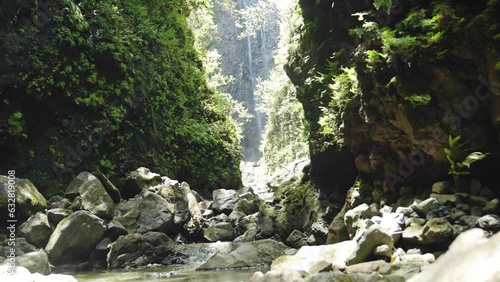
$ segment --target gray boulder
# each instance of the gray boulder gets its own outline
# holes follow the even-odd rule
[[[106,230],[104,236],[105,237],[109,238],[112,242],[116,241],[119,237],[123,235],[127,235],[129,233],[127,229],[120,223],[115,221],[111,221],[108,225]]]
[[[446,282],[451,281],[458,282],[481,281],[499,281],[500,277],[500,269],[497,264],[500,260],[500,232],[489,238],[486,237],[486,233],[480,229],[473,229],[460,234],[450,246],[447,252],[440,256],[435,262],[418,274],[409,279],[408,282]]]
[[[244,232],[244,234],[236,238],[233,242],[241,242],[239,243],[246,242],[252,242],[256,240],[257,233],[256,226],[255,224],[251,225],[250,225],[248,229]]]
[[[19,227],[18,235],[25,238],[28,242],[36,247],[41,248],[45,247],[52,233],[52,229],[49,223],[47,216],[44,214],[39,212],[31,217]]]
[[[304,271],[308,273],[312,273],[318,270],[318,265],[322,265],[322,262],[327,262],[334,267],[344,268],[346,264],[346,261],[350,255],[355,249],[357,245],[355,241],[349,240],[334,244],[318,246],[305,246],[299,249],[297,253],[293,255],[283,255],[272,262],[271,270],[292,269]]]
[[[328,226],[326,222],[322,219],[321,218],[314,222],[311,226],[311,232],[314,236],[316,240],[319,244],[325,244],[327,240],[328,234]]]
[[[148,190],[155,193],[163,198],[167,201],[169,205],[169,209],[173,212],[173,222],[176,230],[180,230],[184,224],[188,222],[190,218],[190,214],[188,202],[187,195],[190,191],[189,185],[186,182],[180,183],[176,180],[172,180],[167,177],[162,177],[163,184],[158,185],[149,187]]]
[[[239,200],[239,198],[238,194],[235,190],[217,189],[219,190],[214,190],[212,194],[213,196],[213,202],[212,206],[213,210],[219,213],[223,213],[230,214],[233,210],[236,204]]]
[[[73,211],[68,209],[58,208],[54,208],[56,209],[51,209],[47,211],[47,216],[49,223],[53,226],[57,226],[61,220],[62,221],[65,218],[69,216]]]
[[[45,275],[50,274],[51,270],[47,254],[43,251],[35,251],[37,252],[32,252],[17,256],[16,255],[15,262],[16,266],[23,267],[27,269],[32,273],[39,273]],[[9,260],[5,260],[1,265],[9,265]]]
[[[307,236],[303,233],[298,230],[294,230],[288,237],[286,240],[286,243],[290,246],[294,248],[299,248],[307,245]]]
[[[175,255],[175,247],[176,243],[169,238],[166,234],[158,232],[149,232],[144,234],[135,233],[120,237],[118,240],[113,243],[107,256],[107,266],[112,269],[119,268],[132,267],[134,268],[151,264],[159,264],[164,262],[165,258]]]
[[[105,226],[102,219],[85,211],[77,211],[61,221],[53,232],[45,249],[51,262],[56,265],[59,264],[77,263],[86,261],[98,242],[102,239],[105,231]]]
[[[197,269],[200,270],[215,269],[224,268],[237,268],[261,266],[262,265],[269,264],[275,259],[284,253],[287,248],[283,243],[268,239],[253,242],[237,243],[232,243],[230,250],[220,250],[215,254],[206,262]]]
[[[68,209],[71,205],[72,203],[69,199],[65,198],[61,198],[60,200],[56,201],[50,203],[47,208],[50,209],[59,209],[57,208],[64,209]]]
[[[236,234],[231,224],[227,222],[220,222],[209,226],[203,230],[205,239],[206,239],[211,242],[222,241],[231,241],[236,238]]]
[[[30,180],[15,178],[14,182],[16,202],[16,219],[19,221],[24,221],[38,212],[44,211],[47,206],[47,201],[43,196],[36,188]],[[10,179],[6,176],[0,175],[0,209],[1,213],[0,217],[3,217],[7,215],[8,193],[8,183]]]
[[[382,245],[387,245],[392,249],[394,246],[394,242],[391,233],[384,229],[380,225],[373,223],[362,236],[358,242],[356,248],[347,260],[347,264],[350,265],[366,261],[372,257],[376,247]]]
[[[172,180],[167,177],[162,177],[163,183],[160,185],[149,187],[148,190],[154,192],[164,198],[169,203],[170,207],[174,214],[173,222],[176,230],[185,229],[187,237],[197,237],[201,232],[204,220],[200,207],[195,196],[186,182],[179,183],[177,180]]]
[[[442,218],[433,218],[424,225],[421,243],[425,244],[429,244],[448,243],[452,241],[454,233],[453,230],[453,226],[446,220]]]
[[[112,199],[114,203],[119,203],[121,199],[121,194],[118,188],[101,172],[98,171],[93,173],[100,181],[103,185],[106,191]]]
[[[244,213],[245,215],[249,215],[255,213],[259,211],[259,206],[261,202],[262,201],[258,198],[250,199],[246,199],[242,198],[239,202],[238,201],[234,207],[234,211],[238,211]]]
[[[495,232],[500,231],[500,220],[499,216],[490,214],[489,215],[485,215],[478,219],[477,220],[477,226],[485,230]]]
[[[465,215],[461,217],[460,218],[458,222],[461,225],[469,229],[473,227],[477,224],[477,220],[481,217],[478,216],[470,215]]]
[[[412,205],[411,207],[420,217],[425,218],[428,213],[443,206],[437,199],[433,198],[429,198],[417,204]]]
[[[414,222],[405,228],[402,234],[402,238],[403,242],[408,243],[414,243],[418,242],[423,234],[424,227],[418,223]]]
[[[71,182],[68,186],[65,192],[66,197],[73,199],[79,196],[81,197],[81,202],[82,208],[101,218],[107,219],[111,219],[115,205],[113,200],[108,193],[99,179],[90,173],[88,172],[82,172],[75,178]]]
[[[160,196],[147,190],[143,190],[141,193],[132,199],[121,203],[116,207],[113,221],[119,223],[129,231],[129,233],[145,233],[150,231],[154,231],[167,233],[173,227],[174,212],[171,205],[166,200]]]
[[[152,172],[147,168],[141,167],[130,173],[125,182],[121,194],[125,199],[132,198],[139,194],[144,189],[146,189],[152,186],[160,185],[163,181],[160,175]]]

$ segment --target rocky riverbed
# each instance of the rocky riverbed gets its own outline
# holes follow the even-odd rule
[[[15,241],[17,277],[8,276],[9,259],[6,258],[10,248],[8,237],[2,244],[2,279],[32,279],[36,281],[75,281],[74,277],[54,274],[92,272],[75,276],[86,282],[102,270],[116,270],[116,277],[125,270],[131,277],[138,273],[155,275],[162,279],[179,279],[194,271],[227,270],[214,276],[228,280],[228,270],[246,269],[243,274],[234,271],[235,280],[271,281],[500,281],[499,270],[494,263],[500,261],[500,220],[498,216],[499,201],[489,188],[473,180],[458,190],[447,182],[439,182],[420,194],[403,187],[395,197],[372,183],[357,181],[347,194],[342,206],[337,202],[322,198],[307,180],[307,164],[295,165],[266,183],[265,193],[271,193],[271,197],[264,200],[250,187],[244,190],[214,189],[210,198],[203,198],[186,183],[170,179],[143,168],[132,171],[120,190],[102,173],[81,172],[68,186],[64,194],[46,200],[29,180],[16,179],[19,215],[25,221],[19,226]],[[2,184],[8,180],[5,176],[0,176]],[[465,280],[473,276],[476,280]]]

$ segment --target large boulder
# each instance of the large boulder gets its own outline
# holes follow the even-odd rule
[[[86,211],[77,211],[61,221],[53,232],[45,249],[49,257],[51,263],[56,264],[77,263],[88,260],[89,255],[103,236],[105,231],[105,226],[102,219]]]
[[[348,210],[348,206],[347,202],[346,202],[341,210],[334,218],[328,227],[327,244],[333,244],[347,240],[349,240],[349,234],[346,225],[344,221],[345,214],[346,214]]]
[[[489,214],[483,216],[477,220],[477,226],[485,230],[494,232],[498,232],[500,229],[500,220],[499,216],[491,214]]]
[[[232,243],[230,250],[220,250],[211,257],[211,258],[198,268],[198,270],[209,269],[232,268],[254,267],[266,264],[270,264],[273,260],[282,255],[287,248],[283,243],[268,239],[253,242],[237,243]]]
[[[68,186],[65,192],[66,197],[73,199],[79,196],[81,197],[81,204],[84,209],[99,217],[106,219],[111,219],[115,205],[113,200],[108,193],[99,179],[90,173],[88,172],[82,172],[75,178],[71,182]]]
[[[17,256],[16,255],[15,262],[16,266],[24,267],[32,273],[39,273],[45,275],[50,274],[51,270],[47,254],[43,251],[39,251],[35,252],[32,252]],[[1,265],[9,265],[9,260],[5,260]]]
[[[271,270],[292,269],[304,271],[308,273],[312,273],[318,270],[318,265],[322,265],[324,261],[327,262],[331,265],[341,268],[345,267],[347,258],[356,249],[356,242],[349,240],[334,244],[318,246],[305,246],[299,249],[297,253],[293,255],[285,255],[278,258],[272,263]]]
[[[204,219],[202,215],[201,209],[198,203],[194,194],[190,191],[189,191],[185,193],[185,194],[188,206],[188,208],[190,215],[190,220],[186,223],[183,226],[188,235],[195,235],[201,231],[203,225]]]
[[[375,248],[381,245],[387,245],[391,250],[394,246],[394,242],[392,237],[392,233],[387,230],[383,228],[377,223],[373,223],[360,238],[357,244],[356,248],[348,258],[347,263],[349,265],[355,264],[369,260],[373,255]]]
[[[248,215],[255,213],[259,211],[259,206],[261,202],[260,198],[248,199],[244,199],[243,197],[234,207],[234,211],[238,211]]]
[[[115,203],[119,203],[121,200],[121,194],[118,188],[108,179],[106,175],[99,171],[93,173],[101,182],[103,185],[106,191]]]
[[[176,180],[169,179],[168,177],[162,177],[163,183],[160,185],[149,187],[148,190],[154,192],[164,198],[169,203],[170,207],[174,214],[173,224],[174,222],[175,231],[181,230],[183,227],[187,237],[197,237],[201,232],[204,220],[201,211],[201,209],[197,201],[196,197],[192,192],[188,184],[185,182],[180,183]]]
[[[500,281],[500,269],[497,264],[500,260],[500,232],[489,238],[486,237],[487,234],[481,229],[473,229],[460,234],[450,246],[448,251],[442,255],[432,264],[420,273],[408,280],[408,282],[426,282],[430,281],[437,282],[442,282],[453,281],[457,282],[480,281]]]
[[[72,210],[60,208],[55,208],[47,211],[47,216],[49,223],[53,226],[57,226],[61,220],[62,221],[65,218],[72,214],[73,212]]]
[[[181,184],[176,180],[172,180],[167,177],[162,177],[163,184],[158,185],[149,187],[148,190],[157,194],[166,200],[169,205],[169,209],[173,212],[173,220],[174,226],[176,231],[181,229],[181,228],[190,218],[190,214],[186,195],[190,190],[189,185],[184,182]]]
[[[213,196],[213,202],[212,206],[213,210],[219,213],[223,213],[230,214],[233,210],[236,204],[239,200],[239,196],[237,192],[235,190],[217,189],[219,190],[214,190],[212,194]]]
[[[7,209],[8,199],[9,185],[9,181],[14,182],[16,203],[16,219],[19,221],[24,221],[38,212],[46,210],[47,205],[47,201],[29,179],[18,179],[20,178],[11,179],[6,176],[0,175],[0,217],[4,219],[8,214]]]
[[[118,223],[127,229],[131,233],[145,233],[150,231],[154,231],[167,233],[173,227],[174,221],[174,214],[173,207],[162,197],[154,193],[144,189],[140,194],[129,200],[121,203],[116,207],[113,221]]]
[[[307,237],[305,234],[298,230],[294,230],[288,237],[286,240],[286,243],[290,246],[294,248],[299,248],[307,245]]]
[[[36,247],[41,248],[45,247],[52,233],[52,229],[49,223],[48,218],[45,214],[39,212],[30,218],[19,227],[18,235],[25,238],[28,242]]]
[[[209,226],[203,230],[205,239],[206,239],[211,242],[222,241],[231,241],[236,238],[236,234],[234,229],[230,223],[226,222],[218,222],[220,223],[213,224]]]
[[[439,244],[448,243],[452,241],[454,232],[453,231],[453,226],[446,220],[442,218],[433,218],[426,223],[423,228],[422,238],[421,242],[425,244]]]
[[[167,236],[166,234],[157,232],[148,232],[144,234],[135,233],[119,237],[118,240],[113,243],[107,257],[107,266],[112,269],[119,268],[145,266],[149,264],[157,264],[162,263],[169,257],[176,256],[175,247],[176,243]]]
[[[149,169],[144,167],[141,167],[130,173],[125,182],[123,188],[121,192],[122,196],[127,199],[132,198],[139,194],[144,189],[146,189],[152,186],[160,185],[163,181],[160,175],[155,173],[152,173]]]
[[[429,198],[419,203],[412,205],[411,207],[420,217],[425,218],[428,213],[439,208],[443,206],[437,199],[433,198]]]

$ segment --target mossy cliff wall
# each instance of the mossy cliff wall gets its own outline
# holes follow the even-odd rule
[[[498,183],[497,169],[499,165],[500,99],[499,64],[500,28],[498,24],[499,1],[410,1],[388,0],[364,1],[300,0],[300,9],[305,23],[298,31],[300,46],[292,52],[286,70],[298,90],[298,97],[303,105],[308,126],[312,166],[311,174],[316,183],[323,188],[343,194],[358,173],[366,177],[384,181],[386,189],[446,178],[449,165],[442,149],[447,146],[448,135],[460,135],[465,143],[464,152],[480,151],[492,153],[487,159],[476,163],[472,168],[472,177],[478,177],[486,184]]]
[[[225,102],[206,87],[201,64],[193,47],[193,40],[186,21],[190,8],[197,1],[171,0],[166,1],[62,0],[15,0],[2,5],[0,35],[0,172],[16,168],[19,177],[29,178],[43,190],[54,193],[82,170],[101,170],[115,179],[140,166],[145,166],[170,177],[188,181],[195,187],[213,184],[235,189],[241,183],[239,168],[240,156],[234,123],[227,115],[230,110]]]

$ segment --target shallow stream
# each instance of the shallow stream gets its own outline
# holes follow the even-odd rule
[[[131,281],[136,281],[147,282],[152,281],[156,282],[163,281],[185,281],[208,282],[228,282],[249,281],[255,271],[260,271],[264,272],[268,269],[258,269],[254,268],[250,269],[234,270],[204,271],[200,271],[184,270],[181,265],[176,267],[150,268],[127,270],[117,270],[95,271],[84,273],[73,274],[76,279],[80,282],[108,282]]]

